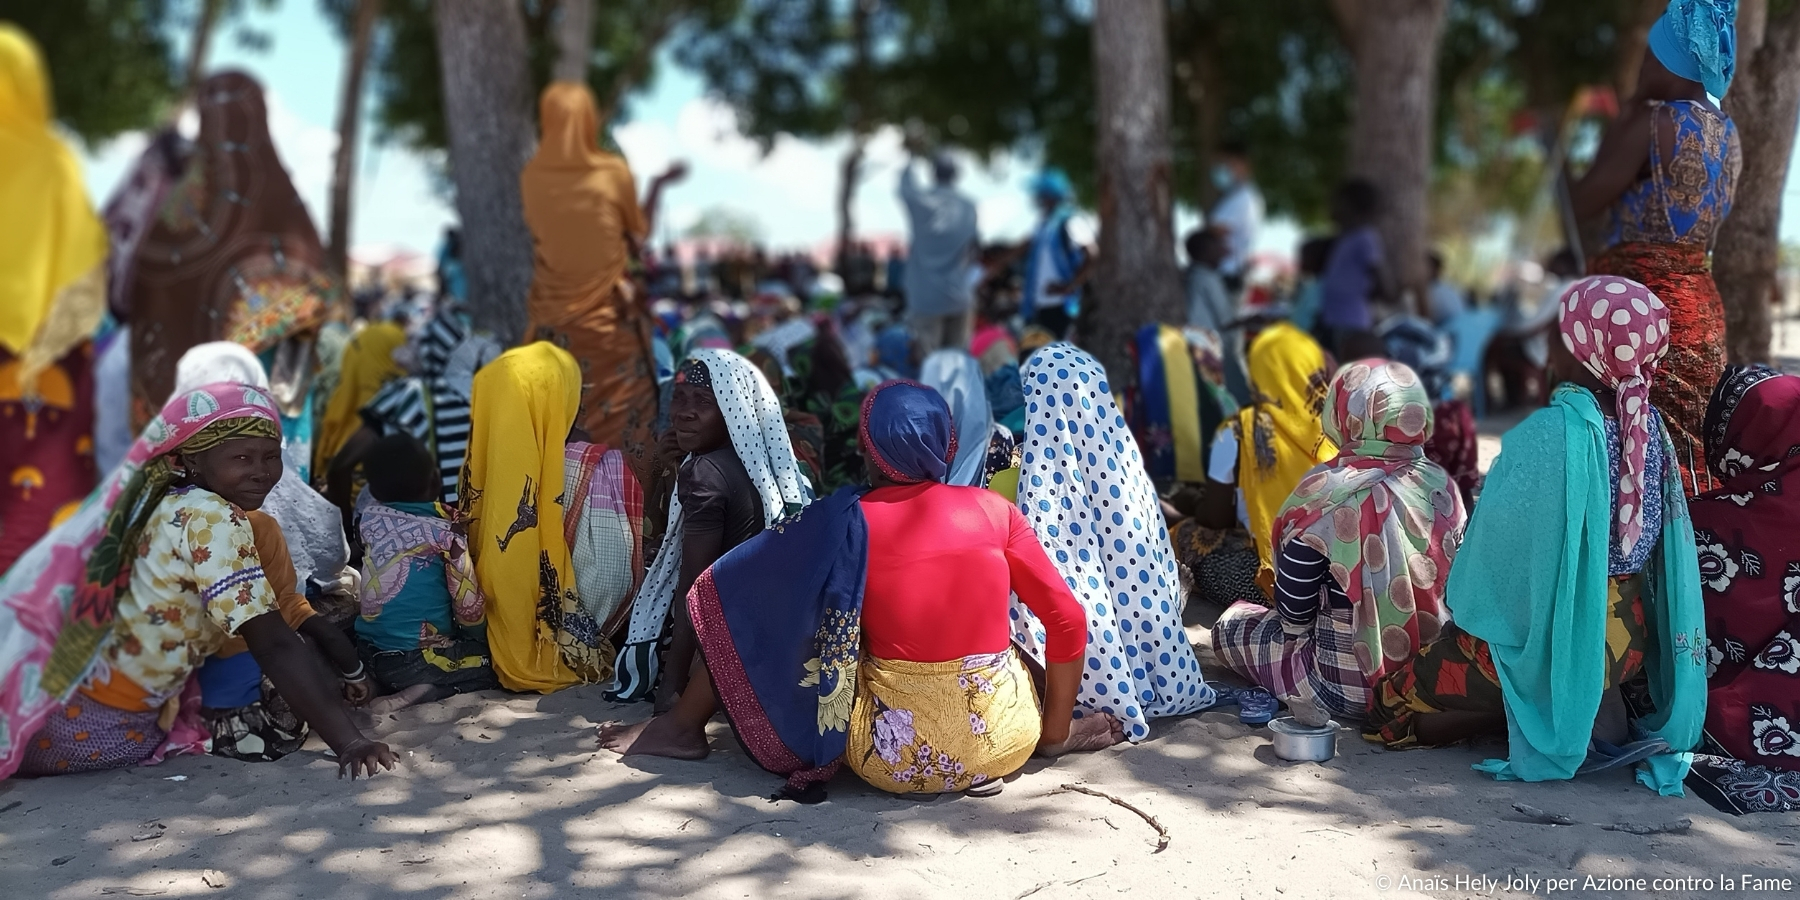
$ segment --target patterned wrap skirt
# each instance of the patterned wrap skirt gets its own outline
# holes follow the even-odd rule
[[[52,713],[42,729],[30,739],[19,773],[29,777],[94,771],[138,765],[150,759],[167,736],[159,724],[161,710],[129,711],[113,708],[77,692],[63,708]]]
[[[851,713],[845,763],[871,786],[893,793],[943,793],[960,791],[1014,773],[1028,761],[1040,740],[1042,720],[1033,683],[1016,650],[976,655],[946,662],[923,663],[865,657],[860,666],[856,694]]]
[[[1363,675],[1354,652],[1355,632],[1351,609],[1322,608],[1310,629],[1300,634],[1288,633],[1277,610],[1241,600],[1227,609],[1212,628],[1213,649],[1219,661],[1289,704],[1297,699],[1310,702],[1334,716],[1360,720],[1366,716],[1370,695],[1368,679]]]

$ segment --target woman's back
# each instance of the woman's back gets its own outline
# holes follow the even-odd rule
[[[919,662],[941,662],[1005,650],[1010,641],[1009,595],[1013,592],[1045,622],[1052,662],[1078,656],[1085,641],[1085,616],[1022,516],[1001,496],[988,490],[930,482],[871,490],[860,501],[868,529],[869,556],[863,610],[864,631],[871,656]]]
[[[1634,242],[1695,244],[1709,249],[1730,210],[1742,161],[1740,144],[1734,123],[1718,109],[1696,101],[1673,101],[1652,110],[1652,139],[1650,143],[1649,175],[1628,188],[1610,210],[1606,242],[1608,246]]]

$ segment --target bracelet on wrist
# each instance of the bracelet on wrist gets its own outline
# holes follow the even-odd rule
[[[353,672],[345,673],[340,673],[341,680],[348,682],[358,682],[366,679],[366,664],[360,663]]]

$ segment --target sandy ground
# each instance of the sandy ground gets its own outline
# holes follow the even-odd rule
[[[1229,711],[1159,722],[1149,741],[1054,763],[1033,762],[996,798],[897,799],[840,775],[824,804],[770,803],[777,780],[750,763],[722,723],[712,725],[713,758],[701,763],[621,759],[594,749],[593,725],[644,716],[647,708],[609,705],[594,688],[543,696],[484,694],[401,712],[378,727],[403,758],[402,768],[368,782],[339,781],[320,745],[277,763],[254,765],[216,758],[178,758],[160,766],[0,785],[0,896],[26,898],[141,896],[367,900],[579,897],[812,898],[974,897],[1008,900],[1117,896],[1279,898],[1410,897],[1797,897],[1800,889],[1800,816],[1728,817],[1693,798],[1659,798],[1617,773],[1553,785],[1501,784],[1470,771],[1469,764],[1504,751],[1500,745],[1390,753],[1342,731],[1339,757],[1325,764],[1290,764],[1273,756],[1265,731],[1243,727]],[[1687,833],[1639,837],[1586,824],[1564,827],[1537,824],[1511,808],[1519,802],[1591,824],[1693,821]],[[1132,803],[1167,829],[1171,841],[1159,854],[1150,823],[1103,798],[1055,791],[1076,783]],[[1509,417],[1483,423],[1483,467],[1497,451]],[[1193,610],[1192,634],[1206,656],[1205,610]],[[1744,876],[1790,881],[1745,887]]]

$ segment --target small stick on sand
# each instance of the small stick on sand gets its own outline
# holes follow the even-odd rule
[[[1066,792],[1076,792],[1104,799],[1134,813],[1148,823],[1159,835],[1156,848],[1152,853],[1159,853],[1166,849],[1170,842],[1171,836],[1167,829],[1153,816],[1125,800],[1109,794],[1074,784],[1063,784],[1057,790],[1050,792],[1049,796]]]
[[[1532,820],[1541,824],[1568,826],[1579,824],[1574,820],[1564,815],[1552,814],[1532,806],[1520,803],[1515,803],[1511,806],[1521,814]]]
[[[1692,827],[1691,819],[1684,817],[1673,821],[1654,825],[1640,825],[1632,823],[1618,823],[1599,826],[1605,830],[1622,832],[1637,835],[1670,834],[1685,833]]]

